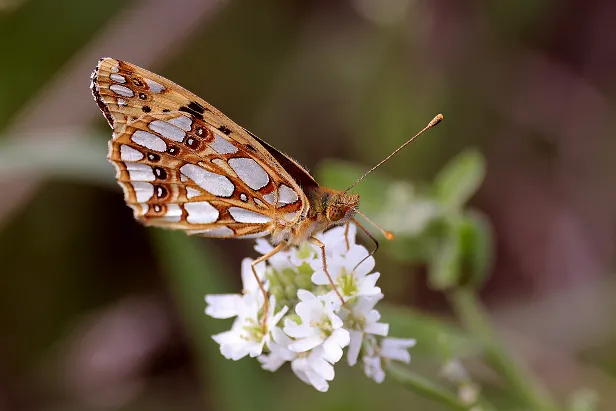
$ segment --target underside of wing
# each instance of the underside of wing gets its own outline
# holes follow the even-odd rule
[[[212,237],[248,238],[269,235],[275,226],[293,226],[306,214],[309,204],[299,184],[261,143],[206,102],[172,82],[131,64],[112,59],[102,59],[92,77],[92,91],[97,102],[113,129],[113,138],[110,142],[109,159],[116,167],[118,181],[124,191],[126,201],[133,210],[136,218],[146,224],[184,230],[189,233]]]

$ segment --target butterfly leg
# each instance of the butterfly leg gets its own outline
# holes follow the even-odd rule
[[[344,305],[345,301],[340,293],[329,272],[327,268],[326,256],[325,249],[325,245],[321,241],[314,237],[310,237],[308,240],[310,243],[319,247],[321,251],[322,262],[323,264],[323,269],[334,291]]]
[[[346,247],[347,247],[347,251],[350,251],[350,244],[348,236],[349,236],[349,231],[351,222],[350,220],[346,223],[345,228],[345,232],[344,232]]]
[[[266,326],[267,316],[269,309],[269,300],[267,291],[264,286],[256,271],[256,265],[262,262],[267,260],[279,252],[283,251],[287,246],[285,243],[280,243],[268,253],[258,258],[251,263],[252,272],[256,280],[263,295],[264,299],[263,313],[262,322],[262,326],[264,333],[266,330]]]

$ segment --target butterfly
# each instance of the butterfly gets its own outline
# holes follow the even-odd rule
[[[95,100],[113,130],[113,136],[109,143],[108,158],[117,170],[116,178],[124,193],[124,198],[137,220],[146,225],[182,230],[189,234],[219,238],[256,238],[269,236],[274,249],[252,262],[253,272],[265,297],[264,313],[267,313],[267,294],[255,270],[256,265],[288,247],[310,242],[320,248],[324,269],[336,293],[337,289],[327,271],[324,245],[314,235],[332,227],[355,222],[367,232],[354,218],[358,211],[359,195],[323,187],[296,161],[237,124],[207,102],[169,80],[132,64],[111,58],[102,58],[91,76],[91,90]],[[422,132],[436,124],[443,118],[440,114]],[[409,143],[411,139],[390,156]]]

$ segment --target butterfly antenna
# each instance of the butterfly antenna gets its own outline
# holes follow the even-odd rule
[[[375,248],[364,258],[354,267],[353,271],[354,271],[365,261],[369,258],[374,255],[379,248],[379,243],[377,239],[361,224],[354,218],[352,220],[375,244]]]
[[[347,189],[346,188],[345,193],[349,191],[353,188],[363,179],[369,174],[379,167],[388,160],[419,136],[426,131],[431,128],[439,124],[443,119],[443,114],[439,114],[431,120],[430,123],[419,132],[403,144],[384,159],[377,164],[369,170],[357,180]]]
[[[393,240],[395,235],[391,232],[386,230],[381,227],[376,223],[371,220],[365,215],[358,210],[356,210],[356,213],[360,215],[372,225],[380,231],[384,236],[387,240]],[[362,230],[367,231],[362,226]],[[356,219],[355,221],[354,219],[355,223],[357,223]]]

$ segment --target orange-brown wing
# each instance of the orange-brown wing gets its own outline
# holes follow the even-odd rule
[[[92,77],[92,91],[96,101],[113,129],[113,138],[110,142],[109,159],[117,167],[117,179],[124,191],[126,201],[133,210],[136,218],[146,224],[185,230],[189,233],[212,237],[258,237],[270,234],[275,226],[294,226],[306,215],[309,205],[305,195],[300,187],[268,149],[243,129],[206,102],[172,82],[133,65],[117,60],[107,58],[101,60]]]

